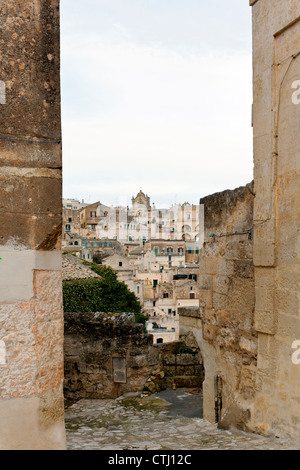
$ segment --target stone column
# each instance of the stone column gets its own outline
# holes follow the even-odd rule
[[[59,10],[59,0],[3,0],[1,4],[0,57],[0,113],[1,117],[0,136],[0,375],[0,450],[40,449],[44,450],[65,449],[63,382],[63,330],[61,264],[62,177],[61,148]]]

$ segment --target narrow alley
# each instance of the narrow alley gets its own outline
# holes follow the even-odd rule
[[[115,400],[81,400],[67,409],[66,416],[67,450],[157,450],[161,451],[174,450],[295,450],[300,448],[294,441],[275,437],[265,437],[236,430],[226,430],[218,429],[216,425],[208,422],[202,418],[202,397],[200,393],[193,394],[193,390],[179,389],[165,391],[154,395],[146,396],[129,393]]]

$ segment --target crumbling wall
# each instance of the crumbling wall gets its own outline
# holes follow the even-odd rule
[[[59,0],[32,0],[22,1],[2,0],[1,5],[1,86],[0,109],[1,116],[0,147],[0,338],[1,345],[0,370],[0,449],[65,449],[65,441],[63,396],[63,328],[61,274],[61,220],[62,216],[61,179],[61,142],[59,64]]]
[[[159,365],[159,348],[152,347],[153,340],[152,335],[145,334],[143,325],[135,323],[134,315],[126,314],[86,313],[82,314],[74,313],[65,313],[65,344],[64,348],[65,362],[65,372],[64,391],[67,402],[85,398],[115,398],[129,391],[138,391],[143,390],[144,385],[152,370]]]
[[[153,336],[144,333],[143,325],[135,323],[134,314],[84,313],[86,314],[65,313],[65,370],[64,393],[67,404],[83,398],[115,398],[127,392],[148,392],[152,393],[171,387],[202,387],[203,373],[202,357],[196,342],[188,347],[183,340],[165,344],[153,344]]]
[[[257,344],[257,336],[254,327],[254,278],[252,245],[253,211],[253,183],[235,190],[214,194],[199,201],[204,207],[205,242],[200,252],[199,263],[200,303],[199,316],[201,320],[202,337],[200,346],[204,361],[205,379],[203,386],[204,417],[212,422],[217,421],[224,426],[228,424],[246,429],[249,418],[249,407],[252,402],[255,391]],[[187,321],[194,317],[182,311],[179,318],[187,330]]]

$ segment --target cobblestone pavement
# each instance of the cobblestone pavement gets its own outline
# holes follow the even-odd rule
[[[220,430],[217,426],[197,417],[189,417],[171,412],[170,403],[156,396],[145,397],[141,398],[128,396],[124,398],[113,400],[81,400],[67,409],[65,415],[66,422],[67,450],[207,450],[290,450],[297,449],[295,444],[281,438],[260,436],[236,430]],[[186,393],[182,392],[178,397],[184,399]]]

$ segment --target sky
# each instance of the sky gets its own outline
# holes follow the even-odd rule
[[[141,188],[159,208],[186,201],[198,205],[200,197],[247,184],[253,179],[253,156],[251,119],[252,81],[251,8],[246,0],[61,0],[61,70],[64,197],[78,199],[90,203],[98,201],[108,205],[128,205]]]

